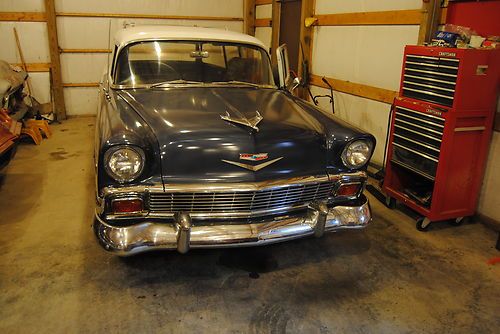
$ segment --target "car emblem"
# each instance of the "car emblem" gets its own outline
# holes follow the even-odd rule
[[[284,157],[280,157],[257,165],[253,165],[232,161],[222,159],[223,162],[247,169],[255,172],[264,168],[282,159]]]
[[[267,153],[251,154],[246,153],[242,153],[241,155],[240,153],[240,160],[259,161],[268,159],[268,155]]]

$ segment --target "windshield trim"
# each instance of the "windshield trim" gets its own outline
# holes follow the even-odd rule
[[[150,38],[146,39],[138,39],[129,41],[125,44],[121,45],[116,51],[116,55],[114,55],[114,61],[108,72],[111,73],[111,68],[115,70],[119,55],[128,45],[144,42],[183,42],[181,41],[190,42],[205,42],[209,43],[214,42],[238,44],[256,47],[260,50],[263,51],[267,58],[269,66],[271,67],[272,62],[269,53],[260,44],[229,40],[225,39],[201,39],[171,38],[165,39]],[[110,87],[116,89],[150,88],[151,84],[141,84],[131,85],[115,84],[116,77],[109,75],[111,80]],[[254,84],[264,88],[279,88],[274,84],[269,85],[265,84]],[[194,86],[197,84],[172,84],[171,87],[190,86]],[[231,85],[227,84],[222,85],[218,84],[217,87],[224,86],[226,87],[231,86],[238,86],[235,84]],[[208,87],[212,83],[205,83],[202,87]],[[273,83],[275,78],[271,77]],[[272,75],[272,67],[270,69]],[[247,87],[251,85],[243,85]],[[166,87],[169,84],[165,84]]]

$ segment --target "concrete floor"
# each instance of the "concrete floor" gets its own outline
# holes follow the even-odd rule
[[[500,265],[488,265],[485,261],[500,254],[494,248],[497,235],[480,224],[467,224],[457,228],[443,224],[434,226],[431,232],[421,234],[415,230],[414,221],[399,211],[390,211],[373,198],[374,223],[364,231],[349,231],[330,234],[321,239],[306,239],[260,248],[192,251],[185,255],[169,252],[152,253],[124,259],[107,254],[96,244],[90,228],[93,206],[93,181],[92,158],[94,122],[93,118],[76,118],[54,126],[54,137],[38,146],[21,144],[16,157],[0,177],[0,333],[134,332],[139,333],[178,332],[255,333],[497,333],[500,326]]]

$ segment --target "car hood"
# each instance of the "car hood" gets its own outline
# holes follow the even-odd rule
[[[284,92],[274,89],[241,88],[237,87],[188,87],[182,88],[124,90],[119,92],[119,96],[129,103],[151,128],[158,141],[161,158],[161,170],[164,183],[251,182],[274,179],[326,174],[327,154],[324,127],[317,119],[297,104]],[[221,116],[226,115],[238,119],[253,119],[258,112],[263,118],[258,125],[258,131],[246,126],[223,120]],[[231,163],[242,163],[254,166],[273,160],[277,161],[259,170],[250,170]],[[240,154],[262,154],[267,154],[267,159],[256,161],[240,159]]]

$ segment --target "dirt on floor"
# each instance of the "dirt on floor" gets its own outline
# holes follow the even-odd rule
[[[120,258],[106,253],[95,242],[91,229],[94,203],[93,144],[94,118],[75,118],[53,126],[54,136],[40,145],[20,144],[16,157],[0,176],[0,333],[13,333],[266,333],[497,333],[500,326],[500,265],[488,265],[487,260],[500,255],[494,247],[497,235],[479,223],[470,222],[456,228],[445,223],[435,224],[428,233],[416,232],[414,220],[398,210],[389,210],[370,195],[374,218],[373,222],[366,230],[338,232],[319,239],[309,238],[265,247],[217,250],[194,250],[184,255],[173,252],[150,253],[128,258]]]

